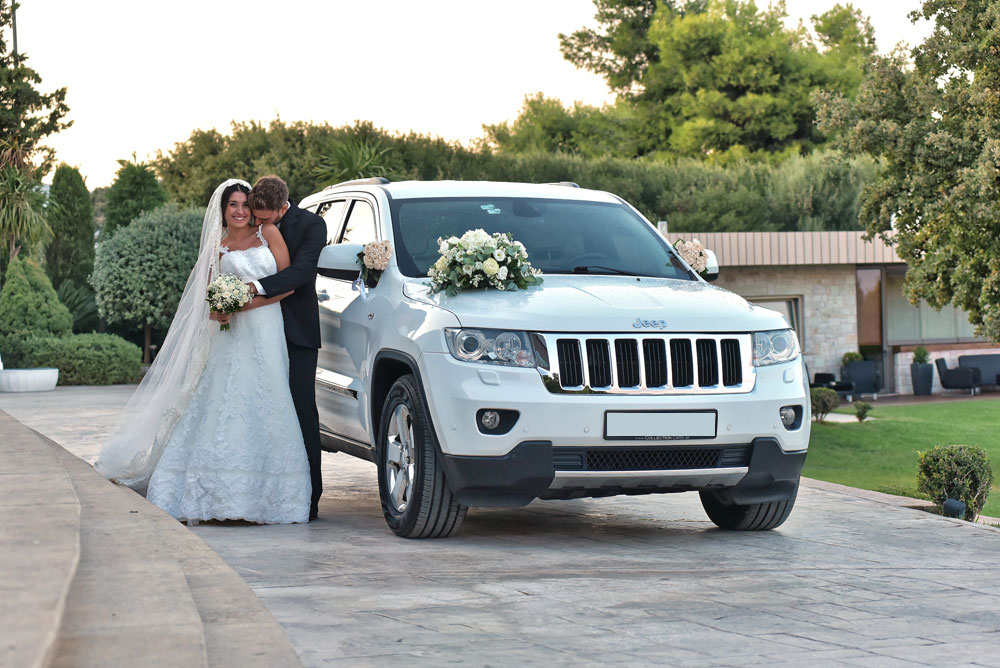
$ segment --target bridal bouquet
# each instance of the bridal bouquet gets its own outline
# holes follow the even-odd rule
[[[481,229],[468,231],[460,237],[438,238],[440,257],[428,272],[431,282],[431,293],[445,290],[448,296],[455,296],[463,289],[477,288],[513,291],[542,283],[541,272],[531,267],[525,247],[519,242],[512,239],[511,235],[497,233],[490,235]]]
[[[686,241],[682,239],[677,239],[674,246],[681,258],[693,269],[700,274],[705,271],[707,266],[708,256],[703,244],[697,239]]]
[[[208,285],[206,299],[212,312],[230,314],[239,310],[252,299],[249,289],[238,276],[231,274],[222,274]],[[229,323],[224,323],[220,325],[220,331],[227,331],[231,328]]]
[[[383,272],[387,267],[393,251],[392,243],[387,240],[366,243],[362,252],[357,253],[358,262],[361,266],[361,277],[364,282],[377,281]]]

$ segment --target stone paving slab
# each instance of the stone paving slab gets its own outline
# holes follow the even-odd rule
[[[707,520],[695,494],[540,502],[518,509],[472,509],[460,533],[451,539],[427,541],[397,539],[385,526],[379,506],[374,466],[342,455],[324,455],[325,490],[318,522],[291,526],[252,526],[236,523],[203,523],[193,529],[245,579],[284,628],[306,666],[382,666],[395,661],[411,666],[584,666],[609,664],[642,666],[849,665],[861,666],[998,665],[1000,650],[1000,573],[996,570],[1000,531],[936,516],[866,493],[805,480],[790,520],[777,531],[741,534],[719,531]],[[71,432],[73,397],[62,393],[63,430]],[[30,410],[13,407],[0,394],[0,409],[31,419]],[[93,442],[76,445],[85,459],[96,455]]]
[[[3,630],[0,646],[0,666],[32,667],[45,665],[54,645],[67,594],[79,560],[79,543],[80,505],[68,475],[47,443],[31,431],[0,411],[0,561],[0,626]]]

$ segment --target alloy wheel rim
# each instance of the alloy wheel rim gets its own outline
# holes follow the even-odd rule
[[[404,404],[400,404],[395,407],[389,420],[385,451],[384,472],[389,501],[396,513],[403,513],[408,505],[415,476],[415,466],[414,443],[412,420],[408,407]]]

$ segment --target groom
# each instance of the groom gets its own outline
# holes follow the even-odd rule
[[[270,175],[259,178],[252,188],[249,198],[250,207],[258,224],[272,223],[277,226],[288,247],[291,263],[286,269],[252,283],[250,289],[253,294],[276,295],[292,291],[281,303],[289,360],[289,381],[291,393],[304,440],[311,472],[312,492],[310,520],[316,519],[322,488],[319,422],[315,396],[315,377],[320,339],[318,303],[315,285],[318,259],[321,251],[326,244],[326,226],[322,218],[291,203],[287,186],[281,178]]]

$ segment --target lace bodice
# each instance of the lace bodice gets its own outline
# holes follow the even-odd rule
[[[234,274],[244,281],[253,281],[275,273],[277,269],[276,261],[258,227],[256,235],[262,244],[243,250],[230,251],[224,243],[219,247],[222,254],[219,265],[221,273]]]

